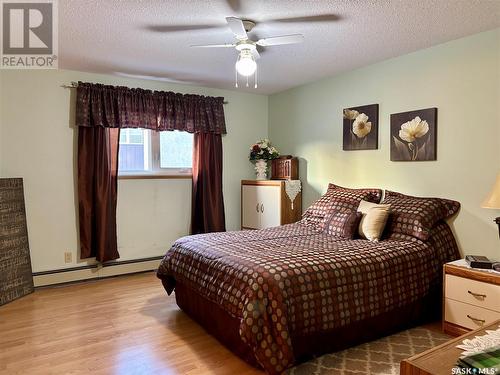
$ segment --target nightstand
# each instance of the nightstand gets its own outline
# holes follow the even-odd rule
[[[482,327],[500,319],[500,272],[471,268],[464,259],[444,264],[443,332],[457,336]]]

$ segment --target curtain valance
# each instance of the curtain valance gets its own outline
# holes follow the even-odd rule
[[[129,128],[144,128],[158,131],[171,130],[179,130],[194,133],[226,134],[224,111],[223,104],[224,98],[160,91],[147,90],[138,88],[119,87],[90,83],[78,82],[77,92],[76,125],[86,127]]]

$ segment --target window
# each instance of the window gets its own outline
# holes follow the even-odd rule
[[[190,175],[192,166],[192,157],[193,135],[187,132],[175,131],[154,132],[150,130],[140,129],[122,129],[120,132],[119,161],[119,175],[125,176],[129,175]]]
[[[165,169],[179,168],[182,169],[191,169],[192,165],[192,158],[193,136],[192,134],[186,132],[176,131],[165,131],[160,133],[160,140],[159,144],[160,148],[160,168]]]
[[[139,129],[123,129],[120,131],[119,150],[119,172],[125,172],[129,173],[136,172],[144,172],[149,171],[152,164],[151,152],[150,131]]]

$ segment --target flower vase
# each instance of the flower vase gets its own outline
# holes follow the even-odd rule
[[[267,178],[267,161],[263,159],[258,159],[255,164],[256,178],[258,180],[266,180]]]

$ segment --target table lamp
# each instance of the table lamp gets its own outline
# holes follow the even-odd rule
[[[483,201],[482,206],[484,208],[496,209],[500,210],[500,173],[497,177],[495,184],[492,190],[486,199]],[[494,221],[499,227],[499,237],[500,235],[500,217],[497,217]]]

